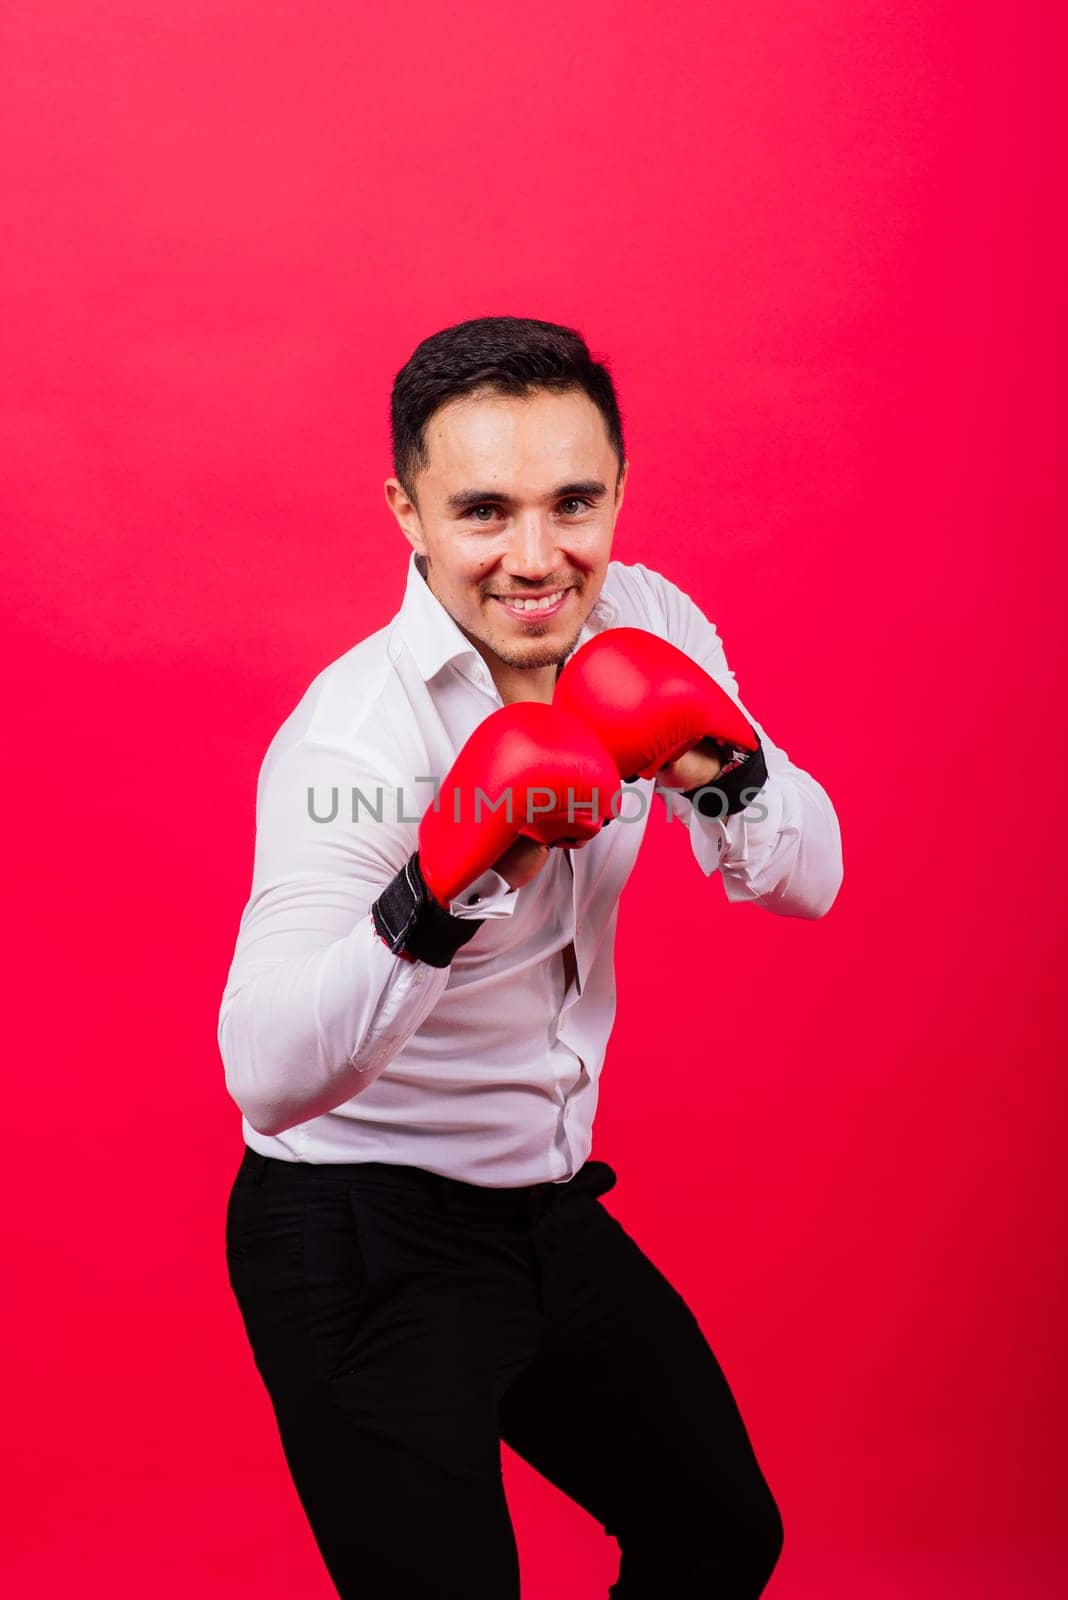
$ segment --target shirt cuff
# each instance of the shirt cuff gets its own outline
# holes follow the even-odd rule
[[[451,915],[460,918],[484,918],[512,916],[517,903],[517,894],[500,874],[490,868],[463,890],[461,894],[450,901],[449,910]]]
[[[705,816],[676,790],[660,790],[672,815],[687,823],[694,854],[703,872],[708,875],[722,868],[746,868],[770,847],[782,822],[784,797],[781,779],[774,773],[769,773],[767,780],[754,800],[742,811],[723,818]]]

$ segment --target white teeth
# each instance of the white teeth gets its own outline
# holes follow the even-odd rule
[[[528,610],[548,610],[561,599],[561,591],[555,594],[535,599],[519,599],[506,602],[514,609]]]

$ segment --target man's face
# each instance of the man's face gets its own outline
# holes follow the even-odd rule
[[[608,563],[615,521],[622,503],[626,465],[617,486],[618,463],[600,411],[584,392],[536,391],[525,397],[472,393],[448,402],[432,415],[425,430],[429,464],[413,485],[419,506],[414,506],[394,477],[385,484],[387,499],[413,548],[426,559],[426,579],[434,595],[485,657],[488,651],[512,668],[544,668],[565,659],[600,593]]]

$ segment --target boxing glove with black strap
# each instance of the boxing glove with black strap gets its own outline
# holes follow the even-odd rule
[[[620,626],[595,635],[568,660],[557,679],[553,704],[583,719],[611,753],[623,780],[650,778],[705,739],[712,739],[722,750],[721,770],[713,783],[682,791],[706,815],[723,816],[744,810],[768,778],[759,736],[720,685],[697,663],[674,645],[647,630]]]
[[[434,801],[420,820],[417,849],[371,908],[377,932],[395,954],[439,967],[448,965],[459,948],[476,934],[484,919],[451,915],[451,902],[498,861],[520,836],[548,846],[578,845],[593,837],[610,817],[620,782],[615,760],[586,722],[560,706],[518,701],[497,709],[478,725],[457,756]]]

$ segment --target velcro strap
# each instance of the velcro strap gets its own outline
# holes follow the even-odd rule
[[[473,937],[485,919],[457,918],[438,904],[429,891],[422,873],[416,850],[371,906],[371,915],[377,932],[393,953],[405,958],[413,957],[437,968],[448,966],[459,948]]]
[[[679,792],[693,803],[700,815],[717,819],[739,813],[752,803],[768,778],[766,763],[758,735],[758,748],[754,753],[735,747],[723,747],[727,758],[715,782]]]

